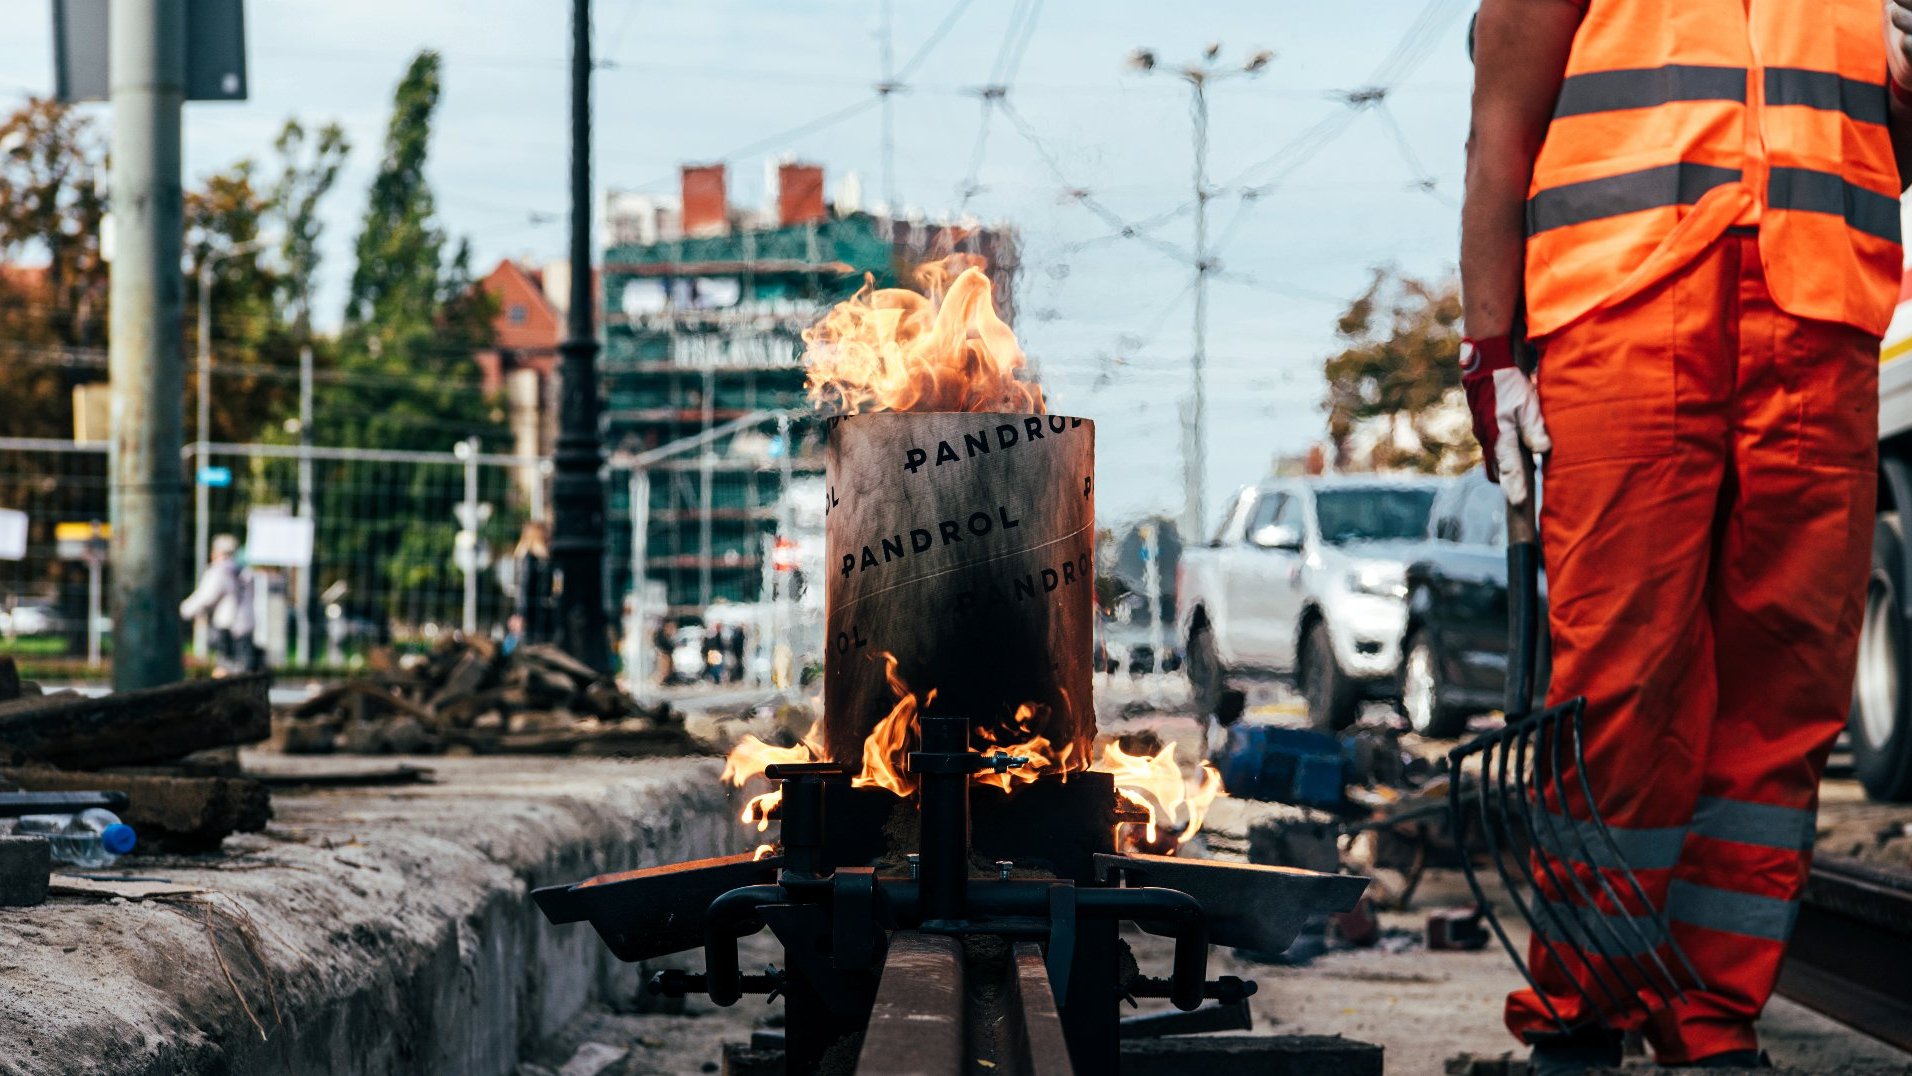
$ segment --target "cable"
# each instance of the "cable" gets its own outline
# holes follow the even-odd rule
[[[948,12],[919,47],[892,78],[891,82],[899,84],[907,82],[908,78],[926,59],[952,28],[968,7],[970,0],[955,0]]]

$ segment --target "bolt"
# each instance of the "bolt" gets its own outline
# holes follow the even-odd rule
[[[1011,873],[1015,865],[1013,860],[998,860],[994,862],[998,872],[999,881],[1010,881]]]
[[[921,857],[919,854],[911,853],[906,856],[908,867],[909,878],[914,881],[919,879],[920,871],[920,863]]]

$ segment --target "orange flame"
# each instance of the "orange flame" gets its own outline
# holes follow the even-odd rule
[[[804,742],[792,747],[779,747],[765,742],[753,735],[745,735],[727,756],[721,779],[740,789],[754,778],[761,776],[768,767],[776,764],[813,762],[816,757],[813,740],[817,730],[813,727]],[[781,790],[774,790],[753,797],[745,803],[740,820],[747,825],[754,824],[759,832],[767,831],[771,812],[781,801]]]
[[[1149,819],[1141,825],[1141,834],[1125,834],[1123,828],[1137,823],[1122,823],[1117,826],[1117,847],[1132,846],[1151,851],[1170,851],[1196,834],[1212,802],[1221,794],[1220,773],[1206,761],[1200,762],[1201,778],[1192,790],[1184,779],[1175,757],[1175,744],[1169,743],[1152,755],[1127,753],[1115,742],[1107,744],[1092,770],[1112,774],[1119,795],[1146,811]],[[1165,840],[1163,830],[1172,832]]]
[[[851,780],[854,787],[879,786],[899,796],[908,796],[916,790],[917,780],[906,768],[907,755],[917,742],[917,713],[934,701],[936,693],[933,688],[921,704],[897,671],[899,662],[893,654],[882,654],[886,664],[885,675],[889,686],[898,699],[894,707],[872,730],[865,739],[862,752],[862,771]]]
[[[1148,814],[1146,823],[1120,823],[1115,830],[1117,847],[1168,853],[1194,836],[1221,789],[1220,775],[1210,763],[1202,762],[1199,782],[1184,780],[1173,743],[1153,753],[1130,754],[1111,741],[1090,770],[1112,774],[1117,794]],[[905,762],[919,740],[918,717],[937,697],[934,689],[919,697],[900,675],[898,658],[885,652],[885,676],[897,702],[864,740],[860,771],[851,779],[854,787],[881,787],[900,797],[912,796],[920,783]],[[971,780],[1012,793],[1018,785],[1052,775],[1065,781],[1070,773],[1083,769],[1086,759],[1075,756],[1073,743],[1057,749],[1045,735],[1033,731],[1048,715],[1047,707],[1026,703],[1018,708],[1007,731],[978,727],[973,733],[979,749],[1024,760],[1004,772],[985,771],[974,774]],[[820,721],[793,747],[777,747],[749,734],[742,738],[726,760],[722,778],[739,789],[777,763],[810,763],[824,756]],[[743,808],[740,820],[763,833],[782,794],[774,790],[752,797]],[[769,854],[773,845],[759,845],[756,858]]]
[[[900,288],[876,289],[870,277],[853,297],[838,304],[803,335],[811,403],[824,414],[845,415],[874,411],[1043,413],[1045,409],[1041,386],[1026,378],[1027,362],[1011,328],[997,315],[985,260],[975,255],[955,255],[917,268],[921,292]]]

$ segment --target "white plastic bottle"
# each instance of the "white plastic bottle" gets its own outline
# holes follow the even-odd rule
[[[44,836],[50,841],[53,860],[88,868],[107,867],[135,847],[136,837],[132,827],[123,824],[114,813],[102,808],[91,808],[72,815],[36,815],[19,818],[16,829],[17,833]]]

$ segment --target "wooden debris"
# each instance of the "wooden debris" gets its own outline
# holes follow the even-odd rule
[[[196,681],[92,697],[66,693],[18,698],[0,704],[0,761],[35,762],[60,767],[99,767],[138,765],[168,761],[199,750],[260,741],[270,734],[269,676],[259,675]]]
[[[505,655],[492,640],[451,637],[441,641],[430,654],[397,659],[382,654],[369,674],[328,689],[281,714],[276,724],[280,749],[289,754],[424,754],[449,749],[478,753],[681,755],[701,750],[669,707],[643,708],[612,681],[553,645],[529,645]]]
[[[137,831],[140,851],[202,852],[216,849],[224,837],[234,832],[261,832],[271,817],[270,796],[265,784],[242,778],[197,778],[89,773],[36,767],[0,771],[0,775],[29,791],[102,790],[124,792],[129,804],[119,817]]]

